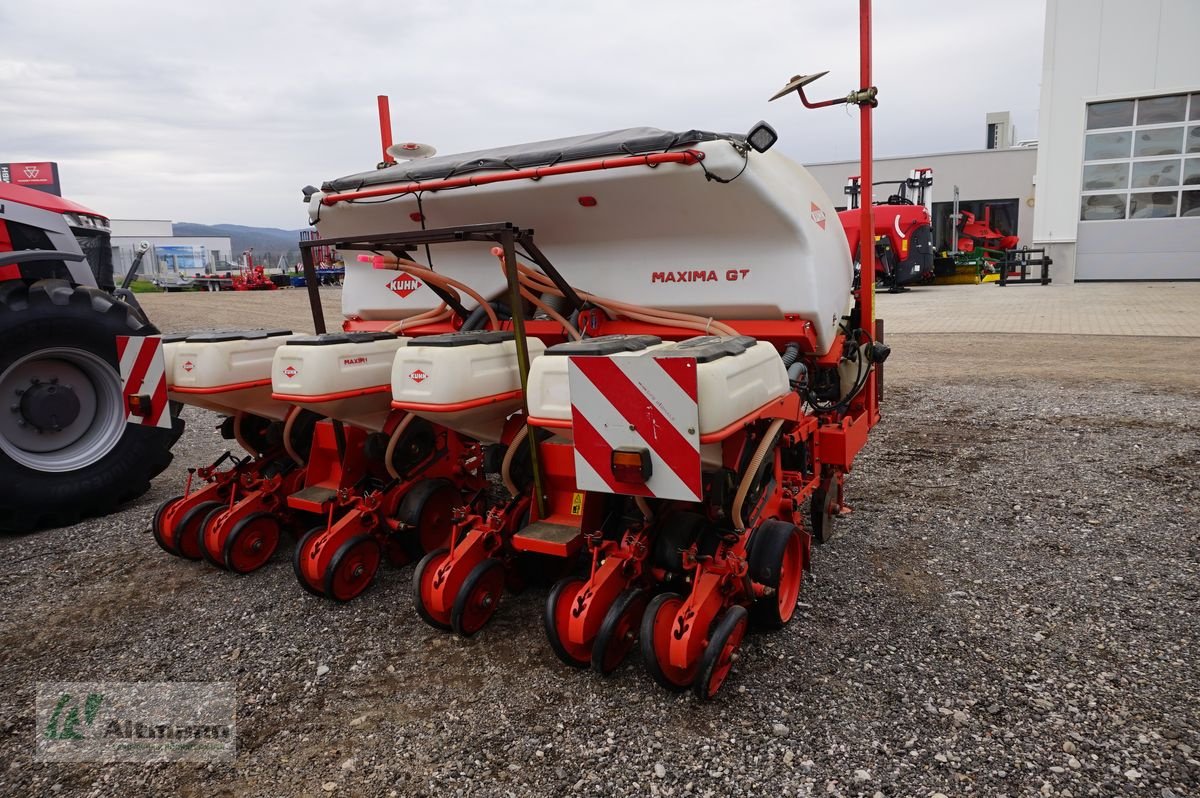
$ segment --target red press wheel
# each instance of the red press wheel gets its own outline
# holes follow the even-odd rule
[[[236,523],[226,537],[223,547],[222,556],[225,567],[238,574],[246,574],[258,569],[268,562],[276,550],[280,536],[280,524],[278,518],[268,513],[260,512],[251,514]]]
[[[304,533],[298,541],[293,554],[293,569],[298,581],[305,591],[312,595],[320,597],[324,595],[319,587],[311,583],[304,574],[300,563],[311,554],[312,544],[317,536],[326,530],[324,525],[313,528]]]
[[[340,602],[346,602],[358,596],[371,584],[378,569],[381,557],[381,550],[378,542],[370,535],[362,534],[354,537],[342,544],[332,558],[324,574],[324,596]]]
[[[561,661],[568,665],[578,668],[587,668],[591,655],[590,646],[572,643],[566,637],[571,611],[577,595],[585,580],[579,577],[567,577],[558,581],[553,587],[548,597],[544,613],[544,625],[546,634],[552,649]]]
[[[449,549],[440,548],[429,552],[418,563],[413,574],[413,594],[414,604],[418,614],[428,625],[443,631],[450,631],[450,613],[436,612],[430,609],[433,590],[433,579],[437,570],[449,557]]]
[[[700,659],[698,673],[693,688],[697,696],[704,701],[714,697],[725,681],[732,667],[734,656],[744,636],[748,623],[748,613],[744,607],[735,605],[722,614],[715,626],[707,646]]]
[[[425,554],[441,547],[450,545],[450,537],[453,527],[453,510],[460,501],[459,491],[445,478],[422,481],[406,494],[397,512],[397,519],[409,529],[399,534],[402,544],[413,559],[418,559]]]
[[[200,560],[201,556],[200,534],[203,528],[204,522],[213,510],[219,510],[225,507],[223,503],[215,501],[206,501],[198,504],[186,512],[180,519],[175,528],[174,541],[174,551],[177,555],[190,560]]]
[[[177,554],[168,545],[165,538],[165,532],[162,526],[165,515],[172,505],[184,498],[181,494],[169,498],[162,502],[156,509],[153,516],[150,530],[155,541],[163,550],[172,555]]]
[[[670,664],[668,652],[677,614],[684,602],[679,594],[667,592],[654,597],[647,606],[642,619],[639,637],[641,650],[647,669],[655,680],[666,689],[677,692],[685,690],[694,680],[698,663],[690,663],[683,669]]]
[[[649,601],[649,595],[647,591],[637,588],[628,588],[621,593],[606,614],[592,646],[591,659],[592,668],[600,674],[607,675],[613,672],[635,646],[642,617]]]
[[[451,613],[451,625],[454,631],[461,636],[470,637],[484,627],[497,611],[503,595],[505,580],[505,569],[500,561],[488,558],[478,563],[467,576],[456,595]]]
[[[753,581],[770,588],[771,592],[755,600],[751,608],[751,616],[757,625],[772,629],[782,628],[793,617],[804,578],[804,545],[806,537],[792,524],[777,520],[769,520],[753,531],[750,542],[748,557],[749,575]]]

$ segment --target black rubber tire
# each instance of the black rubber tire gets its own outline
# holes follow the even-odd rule
[[[441,631],[451,631],[451,626],[441,622],[431,616],[426,609],[421,596],[421,583],[424,572],[430,562],[438,556],[449,553],[449,548],[440,548],[427,553],[417,564],[413,573],[412,585],[414,604],[419,617],[430,626]]]
[[[713,628],[709,642],[701,656],[695,680],[692,685],[693,693],[702,701],[710,700],[715,695],[709,693],[708,686],[719,660],[719,655],[728,638],[739,624],[748,623],[748,614],[745,608],[739,605],[733,605],[722,614]]]
[[[246,570],[235,568],[232,564],[232,552],[239,537],[250,524],[264,517],[272,520],[276,528],[276,543],[264,562],[263,566],[273,558],[278,549],[278,542],[283,532],[281,524],[277,516],[266,512],[255,512],[238,521],[231,530],[226,539],[222,549],[222,561],[224,569],[240,575],[251,573],[258,568]]]
[[[447,490],[458,493],[452,482],[446,479],[428,479],[419,483],[405,494],[396,513],[396,520],[413,528],[396,535],[396,539],[412,560],[419,560],[428,552],[421,546],[419,526],[427,501],[438,491]],[[452,520],[449,527],[453,528]]]
[[[637,646],[635,641],[623,657],[611,666],[605,662],[605,655],[609,647],[615,643],[614,635],[623,615],[637,602],[648,603],[647,591],[641,588],[631,587],[622,591],[606,613],[592,645],[591,664],[592,670],[606,676],[614,672],[624,660]],[[638,618],[634,628],[640,631],[641,619]]]
[[[748,546],[748,574],[754,582],[776,589],[780,587],[781,564],[791,538],[800,533],[794,525],[778,519],[771,519],[763,523],[753,531]],[[755,626],[768,629],[781,629],[786,623],[780,616],[778,601],[774,595],[767,595],[755,601],[750,608],[750,619]]]
[[[201,559],[213,566],[220,569],[225,570],[225,566],[223,562],[212,556],[208,551],[204,544],[204,540],[208,525],[219,515],[229,509],[229,504],[223,503],[217,507],[208,512],[204,517],[197,530],[198,543],[201,554]]]
[[[321,525],[310,529],[300,536],[294,550],[292,560],[293,570],[298,582],[305,591],[314,596],[324,598],[323,592],[310,584],[303,575],[300,563],[303,550],[307,541],[312,537],[324,531],[326,527]]]
[[[810,520],[813,541],[822,545],[832,539],[833,535],[834,513],[837,496],[837,488],[831,478],[822,481],[810,498]]]
[[[359,534],[344,542],[333,555],[325,571],[323,581],[323,594],[326,598],[341,603],[346,603],[361,595],[373,584],[382,556],[381,548],[377,540],[369,534]],[[375,567],[371,572],[366,584],[358,591],[348,596],[341,596],[336,593],[334,582],[336,574],[344,559],[358,547],[374,547],[376,556],[376,562]]]
[[[654,533],[652,556],[653,564],[670,572],[678,573],[683,571],[681,550],[686,548],[696,541],[709,525],[708,519],[698,513],[684,512],[676,512],[666,519]]]
[[[492,572],[498,569],[503,572],[504,565],[498,560],[489,558],[477,563],[464,580],[455,598],[451,613],[451,624],[453,631],[461,637],[468,638],[482,630],[490,621],[498,610],[501,603],[504,590],[503,576],[501,576],[500,594],[496,597],[496,601],[487,617],[479,627],[471,628],[466,627],[465,615],[469,598],[477,583]]]
[[[192,557],[184,553],[181,542],[187,534],[197,534],[196,530],[188,531],[187,527],[197,522],[201,531],[211,514],[224,510],[227,506],[223,502],[211,501],[204,501],[187,510],[180,518],[176,528],[174,539],[175,544],[173,553],[181,558],[196,561],[203,559],[202,553]]]
[[[651,599],[644,612],[639,631],[639,647],[645,667],[655,682],[668,691],[678,693],[688,690],[689,685],[676,683],[666,676],[659,665],[653,646],[653,635],[654,619],[661,606],[669,600],[682,598],[679,594],[671,592],[663,592]]]
[[[549,594],[544,608],[543,621],[544,630],[551,648],[560,661],[572,667],[582,669],[589,667],[590,659],[578,659],[565,649],[558,635],[555,613],[558,601],[563,591],[569,588],[576,590],[587,581],[584,577],[573,575],[562,578],[555,583]]]
[[[146,492],[152,480],[172,462],[170,449],[182,432],[183,424],[172,405],[172,425],[170,429],[128,424],[115,447],[97,462],[70,472],[44,472],[21,465],[0,451],[0,531],[23,532],[39,528],[68,525],[84,517],[107,514]],[[105,360],[116,372],[118,365],[116,342],[117,335],[142,336],[157,334],[158,330],[143,320],[133,308],[99,289],[73,285],[62,279],[47,279],[28,284],[17,279],[0,284],[0,374],[17,360],[39,350],[54,347],[69,347],[89,352]]]
[[[152,518],[150,531],[155,541],[161,549],[169,554],[176,554],[167,545],[162,535],[161,525],[163,517],[170,505],[184,498],[182,495],[174,495],[163,501],[156,509]]]

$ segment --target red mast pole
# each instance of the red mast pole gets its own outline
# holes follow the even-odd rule
[[[860,211],[860,326],[870,336],[876,336],[875,307],[875,261],[872,184],[873,186],[873,142],[872,115],[875,98],[869,97],[867,102],[860,102],[860,158],[862,197]],[[872,55],[871,0],[860,0],[860,91],[869,91],[872,86]],[[868,424],[873,424],[878,416],[878,393],[876,385],[879,375],[873,371],[865,388],[866,400],[866,413]]]
[[[378,95],[377,99],[381,138],[382,162],[386,164],[395,164],[395,160],[387,151],[392,144],[392,129],[390,113],[389,99],[387,95]]]
[[[875,265],[872,190],[873,177],[872,102],[860,103],[860,153],[862,200],[860,204],[860,249],[861,327],[873,336]],[[864,91],[871,86],[872,47],[871,40],[871,0],[860,0],[860,85]]]

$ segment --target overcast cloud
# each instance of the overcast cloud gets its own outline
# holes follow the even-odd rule
[[[849,0],[570,2],[543,0],[409,2],[286,2],[142,0],[97,3],[7,0],[0,7],[0,161],[57,160],[66,195],[113,217],[297,227],[306,224],[299,188],[372,167],[379,159],[374,95],[390,94],[396,139],[432,143],[443,153],[640,125],[742,131],[762,117],[778,128],[783,151],[805,162],[857,158],[857,117],[842,107],[809,112],[794,100],[765,102],[792,74],[831,70],[810,92],[815,96],[840,96],[857,87],[857,4]],[[876,155],[911,154],[982,147],[986,111],[1011,110],[1021,138],[1035,138],[1044,10],[1041,0],[978,3],[944,0],[875,0],[876,84],[880,87]]]

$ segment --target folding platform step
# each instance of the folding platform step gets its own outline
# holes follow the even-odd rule
[[[318,513],[323,512],[325,505],[336,497],[337,490],[322,486],[312,486],[303,489],[289,496],[287,501],[289,508],[304,511]]]
[[[515,534],[512,539],[512,545],[516,550],[562,557],[572,556],[582,546],[583,538],[580,528],[576,526],[554,523],[547,521],[538,521],[527,526]]]

